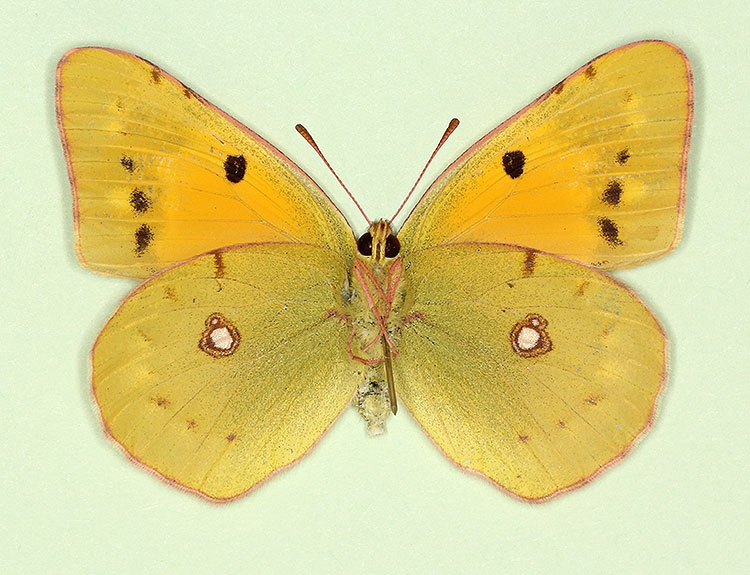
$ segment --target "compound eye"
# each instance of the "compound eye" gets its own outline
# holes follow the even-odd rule
[[[395,235],[392,234],[387,237],[385,244],[385,257],[389,258],[393,258],[397,256],[400,252],[400,243]]]
[[[357,248],[359,253],[364,256],[372,256],[372,237],[370,233],[371,232],[367,232],[358,239],[357,244]]]

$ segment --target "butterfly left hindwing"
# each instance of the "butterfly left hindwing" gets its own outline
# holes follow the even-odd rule
[[[93,391],[108,433],[136,460],[171,481],[213,499],[224,500],[243,494],[278,470],[303,457],[351,400],[360,369],[347,355],[346,342],[350,329],[330,311],[341,310],[341,290],[347,271],[343,258],[324,248],[292,244],[258,245],[230,248],[201,256],[159,274],[134,290],[102,330],[92,351]]]

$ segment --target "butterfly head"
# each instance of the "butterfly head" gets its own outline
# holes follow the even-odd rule
[[[396,236],[393,232],[389,222],[385,220],[379,220],[370,224],[369,230],[358,239],[357,244],[357,248],[359,255],[375,264],[384,265],[387,261],[397,257],[400,252],[400,243]]]

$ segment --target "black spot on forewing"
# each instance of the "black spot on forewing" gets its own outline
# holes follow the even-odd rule
[[[608,183],[606,188],[602,194],[601,201],[606,204],[612,206],[616,206],[620,204],[622,193],[623,192],[621,184],[618,180],[610,180]]]
[[[603,217],[598,218],[599,234],[610,246],[614,247],[622,245],[623,243],[619,236],[619,229],[617,225],[613,220]]]
[[[520,177],[523,173],[526,160],[523,152],[519,150],[511,151],[504,154],[502,160],[504,169],[507,175],[514,179]]]
[[[147,212],[152,206],[151,200],[144,192],[141,188],[136,187],[131,192],[129,202],[135,215],[141,215]]]
[[[615,157],[615,162],[621,165],[626,164],[628,160],[631,156],[628,148],[624,148],[617,153]]]
[[[120,163],[127,172],[132,173],[135,171],[135,164],[132,158],[124,154],[120,157]]]
[[[149,225],[143,223],[136,231],[134,235],[135,239],[135,252],[137,257],[141,257],[147,250],[154,238],[154,234]]]
[[[246,167],[246,161],[243,155],[232,156],[234,155],[228,155],[224,163],[225,173],[227,180],[233,183],[238,183],[244,178]]]

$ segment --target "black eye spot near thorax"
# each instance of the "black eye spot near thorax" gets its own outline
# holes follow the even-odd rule
[[[358,239],[357,244],[358,254],[368,257],[373,255],[373,239],[370,232],[367,232]],[[391,234],[386,238],[384,252],[385,258],[394,258],[398,256],[400,252],[400,243],[398,239],[395,235]]]
[[[228,155],[224,163],[225,175],[228,181],[235,183],[241,182],[245,174],[247,163],[243,155]]]
[[[357,248],[360,255],[367,256],[372,256],[372,235],[368,232],[367,232],[360,237],[357,242]]]
[[[502,160],[504,169],[507,175],[514,179],[518,178],[522,175],[526,160],[524,153],[519,150],[511,151],[504,154]]]
[[[393,258],[397,256],[400,252],[400,243],[396,236],[391,234],[387,238],[385,244],[385,257],[389,258]]]

